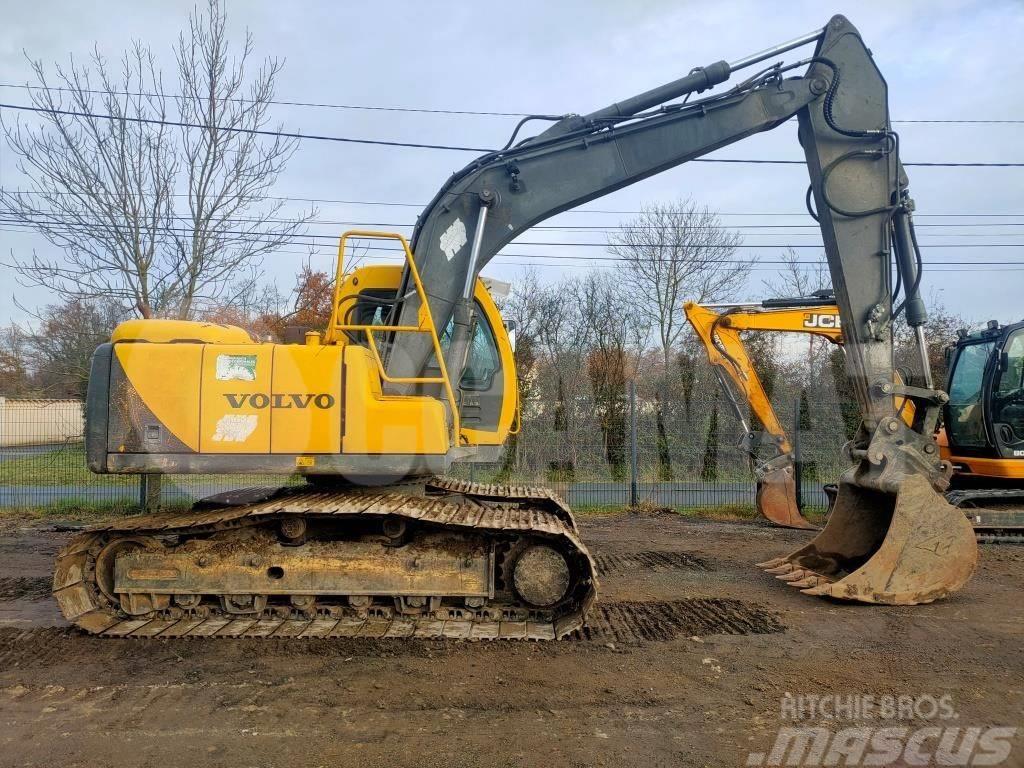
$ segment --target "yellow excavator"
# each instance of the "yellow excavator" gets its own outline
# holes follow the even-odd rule
[[[1024,446],[1024,401],[1020,372],[1024,366],[1024,323],[1003,326],[992,320],[985,329],[974,334],[963,331],[947,353],[952,364],[948,387],[955,397],[943,408],[944,424],[937,434],[941,458],[952,465],[953,473],[947,501],[966,512],[980,541],[1018,541],[1024,534],[1024,451],[1014,446]],[[780,527],[818,528],[803,516],[796,491],[794,449],[765,391],[741,336],[745,332],[785,332],[817,336],[842,347],[841,319],[831,291],[825,290],[806,297],[771,299],[758,302],[703,305],[687,301],[683,311],[706,352],[730,406],[743,429],[740,447],[750,458],[756,481],[756,508],[761,515]],[[906,423],[913,423],[913,405],[898,397],[895,408]],[[747,406],[763,427],[763,432],[751,428],[745,410]],[[835,486],[825,486],[832,506]],[[767,447],[772,454],[763,460],[758,450]],[[951,430],[954,438],[952,447],[946,433]],[[896,384],[904,379],[897,374]]]
[[[924,387],[892,384],[892,320],[904,312],[924,349],[919,250],[913,235],[912,202],[889,117],[887,87],[858,31],[841,15],[821,29],[741,59],[694,68],[682,78],[584,115],[524,117],[504,147],[478,157],[446,181],[418,218],[411,239],[380,233],[349,233],[340,242],[333,313],[326,329],[311,329],[304,344],[256,343],[239,329],[193,322],[131,321],[94,355],[87,397],[86,454],[91,471],[102,473],[276,473],[306,477],[308,484],[274,491],[255,489],[209,498],[185,513],[166,512],[114,521],[77,535],[58,555],[53,590],[64,616],[88,632],[119,637],[368,635],[408,637],[559,638],[581,627],[598,590],[593,565],[569,509],[546,490],[470,483],[439,477],[454,462],[493,461],[517,423],[517,391],[507,334],[478,277],[502,247],[546,218],[796,118],[844,331],[850,379],[863,417],[828,525],[807,546],[763,565],[810,594],[871,603],[910,604],[937,600],[961,589],[976,565],[977,547],[968,522],[941,497],[949,480],[932,433],[946,395],[931,386],[923,353]],[[405,260],[400,268],[344,271],[343,256],[354,237],[388,237]],[[912,399],[917,409],[913,425],[904,424],[893,407],[894,394]],[[552,123],[534,136],[518,139],[523,126],[539,119]],[[780,63],[781,55],[808,44],[814,51],[798,61]],[[752,72],[731,87],[699,96],[743,70]],[[901,278],[902,300],[890,282],[893,264]]]

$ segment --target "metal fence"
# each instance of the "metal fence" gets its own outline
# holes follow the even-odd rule
[[[505,457],[495,464],[455,464],[450,471],[456,476],[486,482],[540,485],[552,488],[576,508],[623,507],[638,502],[684,510],[723,507],[753,509],[755,488],[748,462],[735,445],[735,431],[725,422],[717,431],[706,408],[683,423],[666,412],[655,414],[643,398],[631,402],[627,393],[621,423],[616,421],[612,430],[592,405],[584,403],[572,428],[552,427],[543,403],[525,403],[523,430],[510,442]],[[146,502],[146,487],[137,475],[93,475],[86,467],[81,403],[70,401],[9,401],[2,422],[4,439],[0,446],[0,507],[32,507],[49,505],[136,506]],[[165,475],[160,478],[158,497],[149,496],[149,503],[184,505],[211,494],[249,486],[277,486],[302,483],[300,476],[235,474],[227,475]],[[833,480],[844,466],[838,452],[842,436],[803,431],[806,456],[801,498],[805,506],[824,507],[827,502],[821,484]]]

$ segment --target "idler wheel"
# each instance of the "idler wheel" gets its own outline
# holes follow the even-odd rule
[[[513,574],[513,584],[518,595],[529,604],[539,607],[549,607],[560,601],[565,595],[568,589],[570,580],[570,569],[563,555],[551,547],[543,545],[535,545],[525,550],[515,562]]]

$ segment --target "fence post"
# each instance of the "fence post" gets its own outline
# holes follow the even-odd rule
[[[638,503],[638,460],[637,437],[636,389],[635,381],[631,380],[629,384],[630,410],[630,417],[631,421],[630,428],[631,472],[630,495],[630,505],[635,507]]]
[[[161,474],[147,473],[140,475],[140,488],[139,503],[144,512],[153,512],[158,510],[160,506],[161,496]]]
[[[803,464],[802,459],[801,436],[801,413],[802,399],[800,395],[796,397],[793,427],[793,436],[792,447],[794,455],[794,475],[795,493],[797,509],[802,512],[803,508],[802,484]]]

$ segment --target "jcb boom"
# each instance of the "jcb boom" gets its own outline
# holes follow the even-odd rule
[[[558,637],[580,626],[596,587],[592,565],[565,506],[541,491],[429,480],[453,461],[494,454],[513,427],[517,393],[497,321],[479,301],[477,274],[503,246],[548,217],[796,118],[847,344],[848,371],[863,416],[852,454],[856,464],[841,480],[837,506],[827,527],[807,547],[771,563],[811,593],[883,604],[933,601],[962,587],[974,568],[977,547],[966,520],[939,495],[949,480],[931,433],[944,395],[932,388],[892,385],[892,320],[903,311],[923,344],[924,313],[907,186],[888,112],[886,85],[854,26],[838,15],[822,29],[746,58],[696,68],[683,78],[585,115],[567,115],[536,136],[520,141],[479,157],[445,183],[417,220],[400,281],[370,288],[356,275],[338,275],[334,314],[318,345],[252,344],[236,329],[140,322],[121,330],[95,356],[88,399],[89,466],[97,472],[280,472],[335,479],[334,486],[286,490],[264,499],[220,499],[183,516],[136,519],[81,535],[61,553],[54,586],[64,614],[89,631],[121,635],[370,633]],[[723,83],[733,74],[813,42],[813,55],[790,64],[771,63],[722,93],[675,102]],[[893,411],[893,394],[911,398],[918,407],[912,428]],[[906,291],[894,308],[890,273],[894,260]]]
[[[782,302],[765,302],[760,305],[702,305],[691,301],[683,305],[686,317],[704,348],[727,401],[743,430],[740,446],[750,458],[756,481],[756,508],[765,518],[782,527],[813,529],[818,528],[803,516],[797,498],[793,448],[755,369],[740,334],[745,331],[769,331],[813,334],[836,344],[841,342],[842,334],[838,308],[833,304],[823,304],[814,296],[799,306]],[[752,428],[745,413],[747,405],[763,428],[763,432]],[[771,454],[766,460],[761,460],[758,449],[766,444]]]

